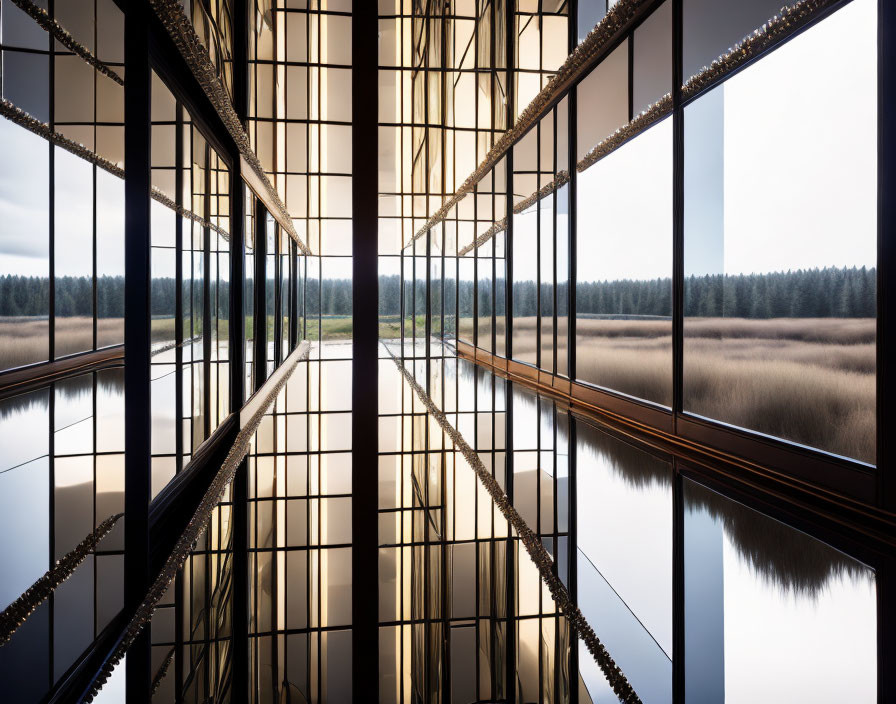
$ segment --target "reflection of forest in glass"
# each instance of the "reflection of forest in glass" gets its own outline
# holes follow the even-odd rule
[[[829,267],[758,274],[687,276],[684,287],[686,410],[873,463],[874,459],[876,268]],[[671,334],[672,286],[670,278],[583,282],[576,284],[577,378],[649,400],[671,404]],[[514,330],[536,347],[537,284],[533,281],[516,281],[513,290]],[[567,296],[565,283],[557,286],[557,296]],[[498,282],[496,294],[503,297],[503,282]],[[715,392],[721,383],[727,391],[722,396]]]

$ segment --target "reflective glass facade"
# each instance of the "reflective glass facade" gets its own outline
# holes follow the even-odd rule
[[[889,118],[896,108],[896,8],[878,0],[796,0],[783,8],[764,0],[434,0],[225,0],[0,0],[0,690],[10,702],[213,702],[555,703],[888,702],[896,699],[896,486],[892,474],[894,296],[896,145]]]

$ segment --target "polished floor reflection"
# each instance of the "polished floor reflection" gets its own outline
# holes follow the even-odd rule
[[[676,499],[674,458],[615,430],[572,414],[554,401],[453,356],[399,359],[400,345],[382,347],[379,371],[379,682],[352,683],[352,604],[359,586],[375,576],[352,574],[351,346],[324,342],[298,365],[255,433],[248,460],[249,677],[252,702],[347,702],[359,685],[380,702],[673,702],[674,678],[682,675],[686,702],[876,702],[876,584],[873,570],[811,536],[683,476]],[[0,649],[1,684],[16,702],[40,701],[117,612],[122,603],[121,478],[121,370],[90,374],[0,402],[0,430],[3,464],[0,480],[4,606],[12,603],[106,519],[115,519],[73,570]],[[234,494],[228,489],[152,617],[153,702],[231,701],[234,672]],[[682,540],[683,593],[675,603],[675,535]],[[99,696],[116,702],[122,679],[120,664]],[[683,646],[687,662],[678,676],[672,657]],[[675,500],[683,502],[676,527]]]
[[[419,388],[414,391],[391,359],[381,361],[380,476],[380,574],[381,662],[380,701],[672,702],[675,613],[683,613],[686,702],[825,701],[876,701],[876,595],[874,571],[823,542],[689,480],[683,479],[684,598],[677,605],[673,599],[674,457],[666,456],[614,431],[572,415],[551,401],[461,359],[407,359],[403,367]],[[615,672],[573,631],[549,592],[550,573],[557,576],[630,687],[626,696]],[[536,535],[553,560],[539,570],[520,540],[519,521]],[[477,461],[494,476],[513,508],[502,510],[476,475]],[[457,431],[477,455],[471,461],[448,436],[446,428]]]

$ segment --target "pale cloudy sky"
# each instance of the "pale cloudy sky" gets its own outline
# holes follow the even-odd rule
[[[15,274],[34,276],[49,276],[49,150],[47,141],[0,117],[0,260],[0,275]],[[66,151],[56,148],[57,249],[56,256],[57,276],[91,274],[93,201],[92,168],[90,164]],[[124,275],[124,189],[122,179],[97,169],[97,213],[98,267],[102,275]]]
[[[686,274],[766,272],[808,267],[874,265],[876,261],[876,7],[873,0],[857,0],[739,74],[686,110],[686,166],[689,186],[686,190]],[[666,119],[580,175],[578,262],[580,281],[671,276],[671,119]],[[724,127],[712,133],[711,124]]]

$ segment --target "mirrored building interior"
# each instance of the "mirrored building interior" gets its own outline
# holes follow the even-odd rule
[[[896,153],[896,5],[883,0],[652,0],[0,0],[0,698],[11,703],[456,704],[700,704],[896,702],[896,376],[890,368],[896,330]]]

